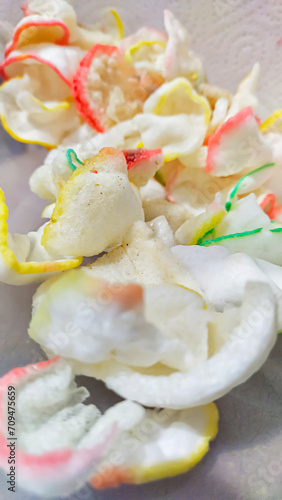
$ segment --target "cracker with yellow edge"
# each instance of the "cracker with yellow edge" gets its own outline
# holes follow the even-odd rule
[[[143,220],[144,216],[141,202],[136,188],[129,182],[125,157],[121,152],[111,148],[104,148],[93,158],[88,160],[78,169],[74,172],[61,190],[49,223],[45,228],[42,239],[43,246],[50,251],[54,251],[60,255],[74,255],[93,256],[120,244],[124,235],[137,220]]]

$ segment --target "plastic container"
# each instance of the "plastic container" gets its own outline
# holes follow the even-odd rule
[[[268,360],[259,372],[243,385],[238,387],[217,402],[220,414],[219,432],[215,441],[211,443],[211,449],[200,464],[186,474],[169,479],[139,486],[128,486],[102,491],[95,491],[87,486],[73,496],[72,500],[276,500],[282,499],[281,479],[282,475],[281,375],[282,335],[277,343]],[[261,117],[265,116],[275,109],[282,107],[282,87],[280,80],[282,65],[281,25],[282,17],[282,3],[277,0],[251,0],[247,2],[242,0],[147,0],[139,1],[116,0],[113,5],[118,9],[123,20],[127,33],[143,25],[162,29],[162,11],[165,7],[171,9],[189,29],[193,48],[203,59],[210,82],[234,90],[239,82],[249,71],[256,60],[261,63],[261,72],[259,96],[261,101]],[[28,179],[33,169],[40,164],[46,153],[43,148],[18,144],[0,128],[0,186],[4,189],[10,211],[11,230],[24,232],[38,227],[40,223],[40,210],[45,204],[29,191]],[[1,332],[0,351],[0,376],[14,367],[37,361],[43,358],[40,347],[29,339],[26,332],[31,312],[31,298],[37,286],[16,287],[0,285]],[[0,44],[4,42],[6,33],[21,17],[19,0],[0,0]],[[105,389],[103,384],[94,380],[83,378],[83,382],[95,397],[99,407],[103,409],[119,400],[118,396]],[[104,0],[76,0],[75,4],[80,20],[95,21],[105,4]],[[7,491],[6,478],[0,475],[0,499],[7,500],[13,498],[20,500],[30,500],[34,498],[21,492],[13,494]]]

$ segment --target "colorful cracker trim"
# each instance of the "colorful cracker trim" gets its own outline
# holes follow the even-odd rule
[[[86,83],[89,69],[93,59],[95,57],[102,53],[110,56],[116,52],[118,52],[118,48],[115,46],[96,44],[93,48],[89,50],[85,57],[82,60],[76,73],[73,78],[72,87],[72,91],[76,104],[78,110],[81,115],[86,121],[88,125],[92,127],[99,132],[103,133],[105,130],[104,126],[100,123],[99,119],[95,115],[95,111],[91,107],[88,98],[86,94]]]
[[[71,368],[60,356],[50,360],[13,369],[0,379],[0,441],[2,445],[0,449],[0,468],[9,471],[8,461],[10,450],[6,436],[8,424],[10,420],[7,408],[7,401],[8,391],[13,388],[12,395],[22,394],[27,403],[28,409],[23,408],[24,418],[29,420],[29,427],[27,431],[25,425],[19,424],[18,429],[24,442],[29,432],[37,433],[39,428],[42,434],[41,441],[46,433],[50,432],[52,441],[51,425],[67,419],[70,423],[67,433],[71,436],[72,426],[78,427],[80,417],[84,421],[87,408],[83,403],[89,393],[83,387],[77,388]],[[20,487],[43,498],[54,498],[66,494],[70,494],[79,488],[80,484],[88,478],[95,471],[104,454],[115,440],[118,432],[118,422],[114,421],[112,417],[108,418],[91,408],[88,412],[89,427],[85,426],[84,434],[80,438],[81,447],[72,445],[70,437],[68,445],[63,441],[62,447],[47,447],[38,442],[39,454],[19,440],[17,448],[18,481]],[[42,408],[34,402],[32,417],[28,414],[31,398],[40,397],[38,393],[40,390],[47,396]],[[88,447],[85,438],[90,429],[97,433]],[[32,395],[25,391],[29,383],[33,390]],[[57,384],[57,395],[54,397],[54,379]],[[94,428],[102,423],[100,433]]]
[[[8,209],[5,203],[5,199],[3,191],[0,188],[0,254],[7,268],[19,274],[24,274],[49,273],[57,271],[62,271],[73,268],[78,267],[81,263],[83,259],[81,257],[70,259],[63,259],[55,261],[31,262],[18,262],[14,252],[9,248],[7,238],[8,240],[8,226],[7,222],[8,216]]]
[[[66,155],[67,161],[69,166],[72,171],[75,171],[77,167],[77,165],[75,165],[74,160],[78,165],[82,166],[83,164],[83,163],[78,157],[76,153],[73,149],[69,149],[66,151]]]
[[[147,46],[158,46],[162,48],[163,48],[167,47],[165,43],[158,40],[140,40],[125,50],[125,57],[127,62],[132,63],[134,58],[134,54],[142,47]]]
[[[282,114],[282,109],[279,109],[272,113],[260,126],[260,130],[262,133],[275,132],[276,132],[276,128],[275,126],[278,119],[279,121],[279,118],[281,122]]]
[[[100,490],[111,487],[116,487],[123,483],[132,484],[140,484],[165,478],[170,477],[187,472],[199,462],[209,450],[209,442],[216,437],[218,429],[218,421],[219,417],[217,408],[214,402],[201,407],[185,410],[182,412],[163,410],[158,411],[155,418],[160,418],[160,421],[164,420],[164,425],[169,433],[170,426],[166,427],[166,415],[170,421],[173,412],[175,416],[175,421],[184,427],[186,419],[189,426],[189,416],[192,424],[193,418],[197,417],[204,420],[204,429],[202,435],[198,436],[197,443],[194,450],[192,444],[194,440],[191,433],[191,449],[187,451],[187,455],[181,458],[169,459],[164,456],[162,461],[148,465],[134,464],[134,457],[132,457],[131,463],[127,463],[122,466],[114,466],[105,470],[91,479],[90,484],[96,489]],[[146,417],[148,421],[151,417],[154,423],[154,411],[150,410],[146,410]],[[147,446],[146,442],[140,442],[140,446]],[[151,441],[154,441],[154,435],[151,435]],[[160,443],[160,449],[162,449],[162,443]],[[161,425],[161,430],[165,432]],[[177,448],[174,453],[177,454]],[[140,426],[142,429],[142,421]]]
[[[272,221],[275,221],[281,217],[282,213],[282,206],[278,204],[277,199],[277,198],[274,193],[268,193],[263,199],[260,204],[260,206],[269,217]]]
[[[20,142],[28,144],[37,144],[43,146],[48,150],[56,148],[61,141],[64,135],[68,134],[72,125],[74,128],[79,126],[79,118],[77,117],[75,107],[70,98],[60,101],[43,101],[35,97],[29,90],[32,81],[26,73],[24,76],[15,77],[3,83],[0,87],[0,106],[1,110],[0,117],[3,127],[12,138]]]
[[[22,48],[23,46],[30,45],[36,43],[51,42],[50,37],[50,32],[47,37],[45,34],[46,39],[42,38],[38,40],[38,36],[40,28],[61,28],[61,34],[52,42],[59,45],[67,45],[69,41],[70,35],[69,29],[66,24],[62,21],[57,19],[49,20],[41,20],[36,20],[30,21],[26,20],[25,23],[17,27],[14,33],[12,42],[8,46],[5,51],[5,58],[9,56],[12,51]]]
[[[173,94],[178,92],[183,88],[191,101],[195,104],[199,105],[203,109],[203,113],[205,118],[205,125],[208,125],[211,117],[211,109],[209,103],[206,98],[196,93],[188,79],[182,77],[178,77],[172,81],[164,83],[152,96],[146,103],[144,111],[151,112],[157,115],[166,115],[166,112],[164,111],[167,101]]]
[[[206,171],[212,173],[216,170],[216,159],[217,153],[220,148],[223,138],[224,138],[240,127],[240,125],[244,123],[248,120],[254,118],[259,126],[259,119],[254,115],[251,107],[246,107],[235,115],[222,124],[218,129],[213,135],[209,137],[208,144],[208,151],[206,163]]]
[[[1,114],[0,117],[4,130],[15,140],[19,142],[22,142],[26,144],[37,144],[49,150],[57,148],[57,144],[52,144],[39,141],[24,139],[20,137],[10,128],[4,115]],[[7,82],[3,82],[5,83],[1,85],[3,85]],[[17,77],[20,78],[22,77]]]
[[[128,175],[130,180],[139,187],[145,185],[155,174],[158,169],[163,165],[164,157],[162,149],[149,150],[142,148],[136,148],[138,149],[124,150],[122,152],[125,157],[127,163]]]
[[[16,70],[13,68],[14,64],[21,63],[30,60],[47,66],[51,68],[68,87],[71,87],[72,78],[81,60],[85,56],[85,51],[78,47],[67,45],[57,45],[50,43],[38,43],[40,44],[25,47],[21,50],[14,50],[0,65],[0,75],[6,80],[15,76],[23,75],[25,68],[24,64],[20,69],[16,66]]]
[[[50,68],[54,70],[57,75],[69,86],[71,86],[71,84],[69,80],[61,73],[55,65],[36,54],[32,53],[27,53],[29,54],[20,54],[16,56],[14,56],[4,60],[0,65],[0,74],[4,80],[8,80],[10,78],[7,74],[6,71],[6,67],[10,65],[11,64],[24,61],[28,59],[33,59],[37,61],[42,64],[47,64]]]
[[[217,224],[221,221],[226,214],[225,209],[220,208],[211,212],[206,212],[206,216],[201,225],[195,228],[188,243],[190,245],[195,245],[200,243],[204,237],[212,232]]]
[[[198,243],[201,246],[208,246],[214,244],[220,243],[220,242],[225,240],[238,238],[252,236],[250,235],[256,234],[262,231],[263,228],[257,228],[257,229],[246,231],[239,233],[230,234],[221,236],[216,238],[213,240],[203,240]]]
[[[118,40],[119,40],[123,39],[124,35],[124,29],[122,21],[117,11],[116,10],[111,8],[109,11],[115,19],[119,35],[118,36]]]
[[[143,186],[153,177],[158,169],[162,166],[164,159],[162,149],[149,150],[140,147],[135,149],[121,150],[126,160],[129,180],[138,186]],[[68,164],[71,170],[75,171],[78,167],[83,165],[83,161],[80,160],[74,150],[70,148],[66,152],[66,156]],[[98,173],[95,169],[94,173]]]
[[[228,201],[226,202],[225,207],[226,211],[229,211],[232,205],[232,201],[236,198],[236,195],[240,195],[240,189],[243,188],[245,181],[252,176],[263,171],[264,170],[275,166],[275,163],[268,163],[250,172],[241,178],[236,184],[230,193],[228,197]],[[244,190],[243,193],[245,192]]]

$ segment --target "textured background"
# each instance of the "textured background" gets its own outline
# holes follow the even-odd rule
[[[281,409],[281,370],[282,336],[264,367],[248,381],[217,402],[220,413],[219,433],[208,454],[196,468],[182,476],[138,487],[124,486],[116,490],[97,492],[86,488],[71,498],[75,500],[281,500],[282,454]],[[262,116],[282,106],[282,86],[280,82],[282,65],[282,45],[277,43],[282,36],[282,0],[209,0],[144,0],[137,2],[130,0],[120,0],[110,3],[99,0],[77,0],[75,3],[80,19],[94,22],[100,9],[106,6],[117,6],[126,27],[126,34],[144,24],[162,29],[162,8],[170,8],[189,29],[194,50],[203,58],[210,82],[235,90],[239,82],[250,70],[255,61],[259,61],[262,67],[259,93],[262,104],[261,110]],[[0,128],[0,185],[5,191],[11,214],[9,218],[12,230],[24,232],[39,227],[41,202],[28,190],[27,181],[32,170],[40,163],[46,153],[43,149],[16,143]],[[0,289],[1,338],[0,345],[0,375],[16,366],[38,361],[42,356],[39,347],[28,339],[26,332],[30,316],[32,294],[37,286],[17,287],[2,285]],[[12,26],[21,16],[19,0],[0,0],[0,44],[4,42]],[[103,384],[85,378],[81,380],[98,400],[101,410],[117,401],[118,397],[105,389]],[[0,499],[32,500],[20,492],[7,494],[5,477],[0,475]]]

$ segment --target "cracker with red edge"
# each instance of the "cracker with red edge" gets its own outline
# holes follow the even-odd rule
[[[8,57],[10,53],[15,50],[19,50],[25,46],[40,43],[52,43],[60,45],[67,45],[69,41],[70,35],[69,28],[62,20],[56,19],[37,19],[37,16],[27,16],[19,23],[14,32],[12,41],[6,48],[5,53],[5,57]]]
[[[75,10],[68,0],[31,0],[21,8],[25,17],[18,23],[14,31],[13,39],[7,47],[6,56],[11,51],[29,44],[48,42],[67,45],[66,44],[75,45],[83,49],[88,50],[96,43],[109,44],[114,43],[123,37],[123,24],[118,14],[114,9],[108,8],[103,12],[101,21],[89,28],[82,25],[78,24]]]
[[[129,180],[139,187],[144,186],[155,174],[158,169],[162,166],[164,160],[163,149],[149,150],[142,148],[136,148],[138,149],[124,150],[122,151],[125,157],[127,163],[128,173]]]
[[[74,43],[77,38],[77,19],[74,9],[67,0],[30,0],[22,6],[24,16],[15,27],[11,41],[6,47],[5,58],[14,50],[19,50],[26,46],[44,43],[52,43],[60,45],[65,45]]]
[[[73,94],[79,112],[89,125],[99,132],[103,132],[115,124],[131,118],[136,114],[142,111],[144,102],[148,96],[148,91],[141,83],[140,78],[134,67],[126,62],[123,52],[115,46],[96,44],[86,55],[81,62],[77,71],[73,78],[72,87]]]
[[[185,472],[199,462],[209,449],[209,441],[217,436],[218,414],[216,406],[212,404],[182,411],[146,410],[134,402],[124,401],[110,408],[102,415],[93,404],[83,405],[84,400],[89,396],[87,389],[76,386],[70,364],[57,357],[50,360],[12,370],[0,379],[0,434],[4,445],[0,450],[0,467],[7,472],[10,449],[7,445],[13,445],[13,440],[6,441],[6,430],[9,420],[12,427],[14,410],[21,409],[17,427],[17,484],[21,491],[25,490],[42,498],[56,498],[74,493],[87,481],[96,489],[117,486],[122,482],[131,483],[141,483]],[[152,425],[150,434],[143,431],[149,421]],[[120,457],[118,467],[112,459],[114,455]],[[10,409],[7,415],[7,397],[8,393],[10,397]]]
[[[65,46],[55,45],[51,43],[41,43],[37,45],[30,45],[19,50],[15,50],[8,55],[0,65],[0,74],[4,80],[17,76],[22,76],[26,69],[33,68],[38,65],[41,72],[41,65],[47,66],[55,72],[65,84],[70,87],[73,76],[81,60],[86,52],[78,47],[72,46]]]
[[[277,221],[282,222],[282,205],[279,205],[277,199],[276,195],[273,193],[267,193],[263,198],[260,203],[260,206],[262,209],[268,216],[272,221]]]
[[[75,47],[41,43],[41,44],[25,47],[21,50],[14,51],[0,64],[0,74],[9,82],[4,82],[0,89],[0,111],[2,123],[6,131],[15,139],[23,142],[40,144],[49,148],[54,148],[69,134],[78,130],[81,124],[81,119],[78,114],[72,98],[70,86],[72,77],[85,52]]]
[[[215,133],[208,139],[208,151],[206,163],[206,171],[215,176],[228,176],[246,169],[252,170],[259,167],[264,163],[268,163],[272,161],[272,152],[271,148],[264,139],[259,129],[259,120],[254,114],[251,107],[246,107],[222,124]]]
[[[44,498],[56,497],[72,493],[80,488],[93,474],[98,473],[97,467],[110,447],[120,438],[123,433],[138,423],[142,419],[144,411],[139,405],[129,402],[123,402],[116,405],[102,415],[95,405],[83,405],[84,400],[89,396],[88,390],[75,384],[73,371],[69,363],[57,357],[50,360],[12,370],[0,379],[0,438],[2,445],[0,449],[0,466],[6,473],[10,468],[8,461],[12,441],[6,439],[8,426],[12,427],[12,417],[16,411],[17,439],[16,443],[17,483],[20,488]]]

